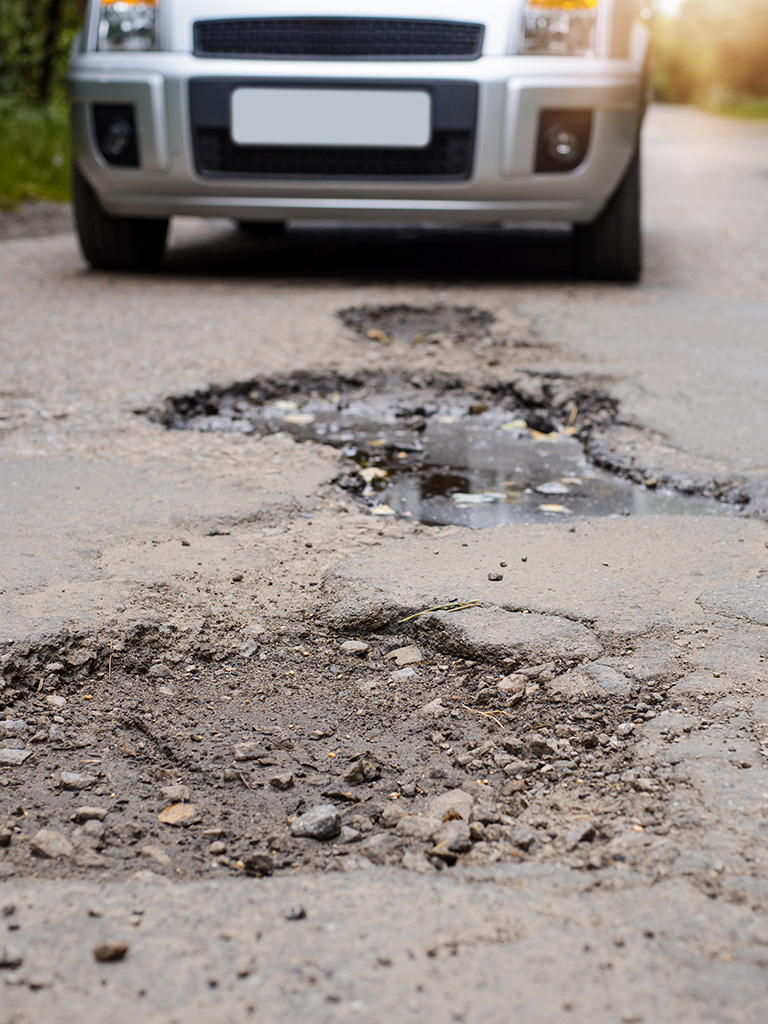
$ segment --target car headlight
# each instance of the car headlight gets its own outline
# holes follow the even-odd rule
[[[99,50],[122,51],[144,51],[156,49],[156,0],[102,0],[101,4],[98,37],[98,46]]]
[[[527,0],[524,17],[524,33],[521,53],[526,54],[551,55],[586,55],[594,52],[595,44],[598,0]]]

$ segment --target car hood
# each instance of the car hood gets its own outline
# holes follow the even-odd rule
[[[190,50],[193,24],[196,20],[253,17],[298,17],[302,16],[416,18],[463,21],[482,24],[486,27],[483,50],[484,54],[498,55],[511,52],[519,30],[520,14],[524,0],[398,0],[303,0],[293,3],[264,0],[163,0],[164,16],[168,18],[172,49]]]

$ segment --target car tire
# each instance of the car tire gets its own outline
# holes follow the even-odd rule
[[[84,256],[95,269],[138,271],[151,271],[158,267],[163,258],[169,223],[168,219],[114,217],[106,213],[102,208],[95,193],[77,166],[73,170],[72,190],[75,223]]]
[[[642,252],[640,166],[640,150],[638,146],[623,179],[600,216],[590,224],[574,226],[574,243],[575,269],[578,276],[587,279],[633,282],[639,279],[642,268]]]

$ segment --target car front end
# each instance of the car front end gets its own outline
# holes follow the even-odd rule
[[[311,219],[593,223],[621,183],[637,150],[643,109],[648,33],[636,0],[477,0],[472,4],[455,0],[378,3],[307,0],[289,7],[252,0],[91,0],[71,59],[69,79],[77,169],[108,217],[149,219],[189,215],[263,222]]]

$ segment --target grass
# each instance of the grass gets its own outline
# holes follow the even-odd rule
[[[24,106],[10,99],[0,98],[0,209],[12,209],[23,201],[44,200],[67,201],[70,195],[70,159],[69,118],[67,105],[62,101],[46,107]]]

